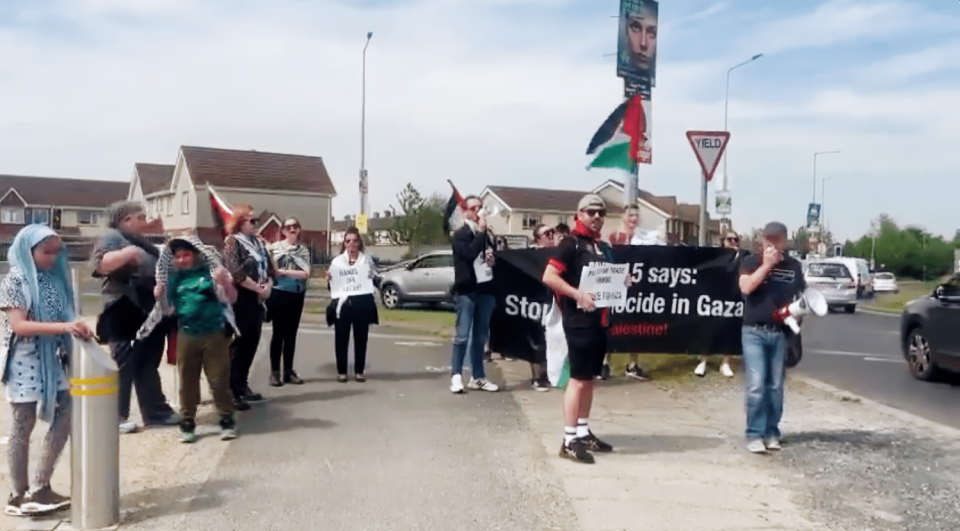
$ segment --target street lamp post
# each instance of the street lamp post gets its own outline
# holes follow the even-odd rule
[[[366,216],[368,213],[368,185],[367,172],[365,166],[365,91],[366,57],[366,51],[374,32],[368,32],[366,42],[363,51],[362,88],[362,106],[361,129],[361,157],[360,180],[360,212]]]
[[[824,233],[824,238],[826,235],[826,229],[827,221],[825,207],[825,182],[837,179],[834,177],[825,177],[821,179],[821,208],[820,213],[823,221]]]
[[[728,132],[728,109],[729,99],[730,77],[733,70],[746,65],[758,59],[764,55],[762,53],[756,55],[749,59],[728,69],[726,80],[726,90],[724,114],[724,131]],[[723,166],[723,191],[727,193],[728,189],[727,155],[725,150],[723,157],[724,168]],[[724,217],[724,221],[726,221],[726,214]]]
[[[816,184],[817,162],[817,156],[825,154],[837,154],[842,152],[838,150],[833,150],[835,151],[819,152],[814,153],[814,161],[813,184],[813,196],[812,203],[816,203]]]

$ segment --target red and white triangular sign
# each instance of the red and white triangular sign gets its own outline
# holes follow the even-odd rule
[[[693,148],[703,171],[706,181],[710,181],[728,143],[730,136],[730,132],[716,131],[688,131],[686,135],[690,143]]]

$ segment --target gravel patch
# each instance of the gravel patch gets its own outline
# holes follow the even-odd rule
[[[757,458],[793,493],[793,502],[808,511],[808,517],[830,529],[849,531],[942,531],[960,529],[960,444],[945,431],[932,430],[927,426],[887,414],[850,396],[838,396],[788,378],[785,411],[782,426],[784,450]],[[734,439],[743,437],[744,411],[741,374],[731,380],[710,373],[707,378],[690,377],[668,382],[651,382],[717,424],[726,435]]]

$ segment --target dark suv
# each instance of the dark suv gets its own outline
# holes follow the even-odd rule
[[[903,351],[909,368],[914,377],[920,380],[932,380],[941,369],[960,373],[960,275],[955,275],[945,283],[938,286],[932,294],[908,303],[902,316],[901,327],[901,339]]]

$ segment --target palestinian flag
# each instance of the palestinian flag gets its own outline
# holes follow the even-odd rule
[[[641,95],[637,94],[624,101],[604,122],[591,140],[587,150],[587,155],[597,155],[587,168],[617,168],[633,172],[638,162],[649,163],[649,160],[640,160],[640,150],[646,143],[648,139],[647,130],[647,119],[643,106]]]
[[[226,237],[226,222],[232,215],[232,209],[225,200],[214,191],[213,187],[207,184],[211,206],[211,212],[215,226],[220,230],[224,237]]]
[[[450,235],[464,225],[464,219],[463,214],[466,206],[463,198],[452,182],[449,179],[448,182],[452,188],[452,194],[446,206],[444,220],[444,231]]]

